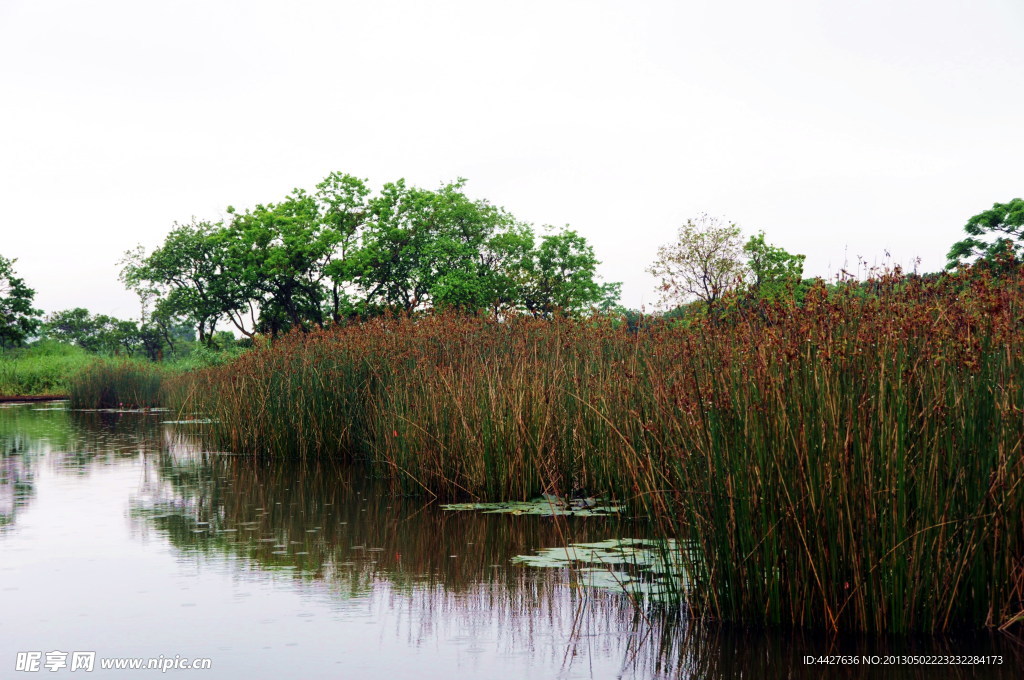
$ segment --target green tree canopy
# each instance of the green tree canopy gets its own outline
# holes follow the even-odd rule
[[[583,237],[573,230],[566,229],[560,232],[544,235],[538,248],[528,256],[524,286],[523,303],[528,311],[536,316],[548,317],[557,311],[569,314],[579,314],[601,302],[607,292],[611,292],[617,297],[618,287],[610,289],[602,287],[596,280],[596,267],[599,263],[592,248]]]
[[[222,222],[193,221],[187,224],[176,224],[161,246],[148,255],[139,247],[128,252],[122,262],[121,281],[131,290],[136,291],[142,303],[143,325],[170,326],[182,319],[190,319],[195,325],[200,340],[208,345],[218,321],[228,317],[235,323],[249,311],[242,284],[228,261],[227,239]]]
[[[763,230],[748,240],[742,249],[747,257],[747,267],[749,272],[751,293],[760,298],[773,299],[792,292],[802,282],[804,255],[790,253],[782,248],[766,242]]]
[[[226,247],[225,275],[237,279],[239,298],[248,298],[247,305],[260,309],[260,329],[275,334],[289,327],[308,328],[312,325],[323,326],[327,293],[324,285],[327,275],[325,269],[334,259],[341,236],[331,223],[326,222],[316,198],[297,188],[280,203],[263,205],[234,216],[225,231],[226,238],[221,241]]]
[[[0,256],[0,347],[6,348],[20,346],[38,330],[42,312],[32,306],[36,292],[27,286],[22,278],[18,277],[14,268],[17,259],[8,259]]]
[[[94,353],[118,354],[123,352],[131,355],[144,346],[142,333],[136,321],[119,319],[101,314],[94,315],[84,308],[75,308],[54,312],[47,316],[42,326],[42,332],[45,337],[62,342],[75,345]]]
[[[468,198],[462,178],[432,191],[410,186],[403,179],[387,184],[373,196],[362,179],[333,172],[310,194],[298,188],[282,200],[240,212],[228,207],[228,219],[218,222],[195,221],[175,226],[162,245],[149,254],[139,248],[126,254],[121,280],[139,294],[150,316],[192,319],[202,340],[211,342],[218,322],[228,322],[249,338],[259,331],[273,336],[290,328],[310,329],[346,318],[395,310],[410,313],[452,308],[470,312],[489,311],[497,316],[518,310],[546,316],[556,309],[580,314],[602,299],[617,296],[617,286],[596,283],[596,257],[584,238],[570,229],[536,239],[532,227],[486,201]]]
[[[977,259],[992,262],[1005,258],[1020,259],[1024,251],[1024,199],[1016,198],[1004,204],[997,203],[989,210],[980,213],[970,218],[964,227],[967,237],[953,245],[947,256],[947,270]]]
[[[99,329],[95,319],[86,308],[75,308],[51,313],[46,318],[42,328],[44,335],[49,338],[69,344],[73,344],[88,350],[94,351],[99,348]]]
[[[379,196],[369,202],[369,218],[364,228],[362,246],[349,270],[367,308],[392,308],[410,312],[441,306],[477,309],[485,305],[486,275],[480,268],[481,255],[488,241],[504,224],[508,215],[484,201],[472,201],[462,191],[464,180],[442,186],[437,192],[407,186],[404,179],[385,185]]]

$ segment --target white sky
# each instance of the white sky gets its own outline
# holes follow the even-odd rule
[[[134,244],[157,246],[175,221],[223,216],[223,208],[273,201],[336,170],[368,178],[374,186],[402,177],[427,189],[464,175],[470,196],[486,198],[534,224],[571,225],[593,242],[605,280],[624,281],[624,304],[652,308],[655,282],[644,270],[685,219],[704,211],[738,222],[749,234],[763,228],[769,241],[808,256],[806,274],[828,276],[859,255],[879,263],[887,250],[902,264],[920,256],[923,271],[939,269],[968,216],[1024,194],[1024,4],[1021,0],[861,0],[610,2],[439,0],[426,1],[0,0],[0,255],[18,258],[17,270],[37,291],[37,305],[48,311],[76,306],[130,318],[138,304],[117,282],[117,259]]]

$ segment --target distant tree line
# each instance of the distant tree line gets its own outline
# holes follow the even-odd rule
[[[228,207],[228,219],[177,224],[159,247],[148,253],[140,247],[127,253],[122,272],[122,282],[139,294],[150,317],[157,319],[192,319],[201,342],[211,342],[217,324],[226,324],[249,339],[258,333],[274,336],[293,328],[308,329],[388,312],[415,313],[447,309],[499,317],[513,312],[545,317],[558,313],[579,314],[601,305],[611,307],[617,300],[620,284],[599,284],[596,273],[597,260],[588,241],[572,229],[538,231],[497,206],[465,196],[463,179],[430,191],[410,186],[403,180],[388,183],[374,195],[363,180],[343,173],[332,173],[311,192],[297,189],[280,201],[240,212]]]
[[[462,179],[432,191],[411,187],[403,179],[387,184],[374,196],[364,180],[333,172],[310,193],[297,189],[280,201],[240,212],[228,207],[226,219],[176,225],[158,248],[148,253],[140,247],[125,254],[121,280],[141,297],[141,319],[123,320],[77,308],[55,312],[46,317],[33,306],[35,293],[15,271],[16,260],[0,257],[0,349],[20,346],[37,337],[47,337],[99,353],[141,355],[156,359],[198,339],[211,349],[236,344],[225,324],[250,339],[259,333],[274,336],[293,328],[308,329],[389,312],[419,314],[440,309],[477,314],[578,315],[598,311],[620,315],[633,327],[642,314],[616,305],[621,284],[599,284],[593,248],[572,229],[537,229],[486,201],[466,197]],[[744,240],[738,225],[704,215],[681,226],[674,240],[661,247],[649,271],[658,277],[666,317],[684,317],[769,300],[799,300],[817,281],[802,278],[804,257],[767,242],[763,232]],[[981,266],[997,272],[1018,268],[1024,254],[1024,199],[1017,198],[970,217],[964,228],[967,237],[951,246],[947,270]]]
[[[744,240],[740,228],[735,224],[707,215],[702,215],[681,225],[674,240],[659,248],[657,259],[647,270],[659,279],[660,301],[668,317],[684,317],[695,314],[717,313],[747,307],[760,301],[779,301],[788,299],[798,303],[813,286],[829,287],[859,285],[869,293],[872,283],[857,281],[855,276],[843,270],[835,283],[803,278],[804,255],[794,254],[767,242],[763,232]],[[1019,267],[1024,256],[1024,200],[1017,198],[971,217],[965,225],[966,238],[954,244],[948,254],[946,270],[953,274],[968,267],[987,269],[998,274]]]
[[[124,320],[101,314],[92,315],[85,307],[54,312],[46,317],[40,329],[44,337],[80,347],[93,353],[113,355],[118,354],[133,356],[138,353],[152,360],[161,359],[165,352],[173,352],[179,343],[194,342],[195,336],[190,324],[182,323],[173,324],[156,322],[140,323],[133,320]]]

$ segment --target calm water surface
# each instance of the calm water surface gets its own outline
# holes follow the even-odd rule
[[[622,595],[576,585],[567,570],[533,569],[510,563],[511,557],[571,542],[644,535],[642,528],[595,517],[555,521],[541,517],[450,513],[425,500],[396,497],[383,486],[357,481],[338,466],[261,460],[207,450],[200,425],[167,425],[168,414],[71,412],[60,404],[0,405],[0,677],[149,677],[160,671],[100,670],[15,673],[17,651],[95,651],[98,657],[211,658],[211,670],[170,671],[170,675],[215,678],[572,678],[739,677],[1020,678],[1024,669],[1020,645],[1004,635],[937,640],[834,640],[730,631],[688,623],[678,612],[635,608]],[[980,668],[942,666],[878,668],[805,666],[804,654],[1001,654],[1003,665]]]

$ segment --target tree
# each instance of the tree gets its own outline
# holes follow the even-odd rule
[[[274,335],[293,326],[304,329],[325,324],[323,304],[326,300],[325,269],[334,257],[340,236],[338,232],[322,221],[316,198],[297,188],[284,200],[276,204],[258,205],[254,209],[235,215],[226,231],[227,259],[225,267],[241,284],[241,296],[254,302],[259,309],[260,325]]]
[[[176,224],[161,246],[148,255],[141,246],[127,252],[122,262],[121,281],[138,294],[142,307],[143,325],[171,326],[183,319],[191,319],[195,324],[200,341],[209,344],[217,322],[227,318],[245,333],[246,312],[254,317],[255,312],[244,292],[244,288],[236,273],[238,268],[229,260],[228,243],[222,222],[193,221],[187,224]]]
[[[42,311],[32,307],[35,291],[27,286],[22,278],[18,277],[14,269],[15,259],[8,259],[0,256],[0,347],[6,348],[20,346],[39,329]]]
[[[483,277],[481,298],[495,318],[499,319],[511,312],[522,308],[535,248],[535,235],[531,225],[518,222],[509,216],[506,224],[492,235],[478,252],[478,265]]]
[[[969,236],[953,245],[947,256],[947,269],[951,269],[975,259],[993,263],[1006,258],[1018,261],[1024,253],[1024,199],[1016,198],[1005,204],[995,203],[991,209],[975,215],[969,219],[963,229]]]
[[[616,284],[601,285],[595,280],[597,260],[593,249],[582,236],[572,230],[566,230],[542,236],[540,245],[530,256],[527,268],[527,280],[524,287],[523,304],[529,313],[539,317],[550,317],[557,311],[568,314],[579,314],[591,308],[604,299],[606,307],[614,304],[620,286]]]
[[[119,353],[123,350],[129,357],[143,345],[143,333],[135,321],[129,320],[113,319],[106,332],[106,340],[108,347],[112,348],[113,353]]]
[[[275,336],[291,328],[309,329],[391,309],[416,314],[441,308],[473,313],[486,311],[499,317],[513,310],[526,310],[538,315],[550,315],[555,308],[574,314],[605,298],[609,306],[617,296],[617,287],[595,283],[596,258],[584,238],[572,230],[544,236],[538,243],[531,227],[499,207],[464,195],[462,178],[432,191],[410,186],[403,179],[387,184],[373,197],[362,179],[335,172],[323,180],[312,194],[297,188],[283,200],[240,212],[228,207],[228,220],[176,225],[162,245],[148,255],[141,247],[126,254],[121,281],[138,293],[143,304],[142,331],[152,319],[192,319],[202,341],[212,343],[217,322],[227,321],[249,339],[258,332]]]
[[[212,347],[218,322],[226,321],[250,339],[258,331],[275,335],[292,327],[322,326],[328,318],[338,321],[350,308],[344,289],[350,275],[343,262],[357,245],[368,193],[363,180],[335,172],[320,183],[312,196],[299,188],[277,203],[262,204],[240,213],[229,207],[227,222],[194,221],[175,227],[160,246],[149,255],[140,247],[125,254],[121,278],[125,285],[138,293],[143,304],[143,317],[151,317],[170,344],[168,329],[184,318],[192,319],[202,342]]]
[[[698,218],[689,220],[681,226],[675,241],[659,248],[657,258],[648,271],[661,279],[660,288],[663,304],[671,308],[695,299],[701,300],[710,308],[728,291],[738,286],[743,280],[747,272],[742,256],[741,232],[739,226],[702,213]]]
[[[100,330],[95,320],[86,308],[75,308],[51,313],[46,318],[42,328],[45,336],[58,341],[79,346],[89,351],[98,351],[100,347]]]
[[[322,222],[334,232],[335,250],[330,260],[324,267],[324,272],[331,282],[330,301],[330,314],[335,323],[340,322],[343,316],[351,315],[354,310],[348,288],[351,282],[350,269],[351,257],[359,247],[364,224],[367,218],[367,196],[371,193],[364,180],[344,173],[334,172],[317,185],[316,200],[319,207]]]
[[[484,201],[474,201],[461,192],[466,180],[460,179],[433,192],[408,186],[404,180],[386,184],[378,196],[369,201],[368,214],[361,247],[353,256],[348,272],[361,293],[362,306],[367,309],[389,308],[412,312],[428,309],[436,306],[475,310],[488,306],[484,251],[495,235],[505,230],[512,221],[508,214]]]
[[[46,337],[69,344],[73,344],[93,353],[117,354],[124,352],[130,356],[137,350],[146,346],[146,331],[134,321],[119,319],[102,314],[92,315],[86,308],[74,308],[55,312],[47,316],[42,326],[43,333]]]
[[[742,249],[747,257],[747,266],[750,278],[750,292],[759,298],[774,299],[794,291],[802,280],[804,255],[794,255],[779,247],[766,243],[764,232],[750,238]]]

